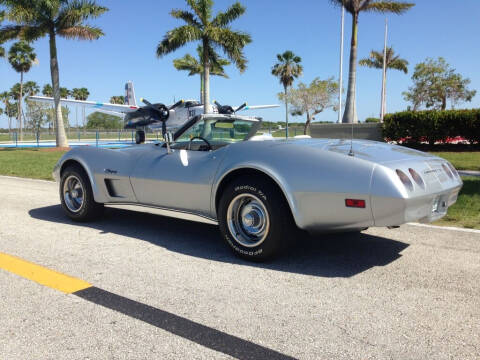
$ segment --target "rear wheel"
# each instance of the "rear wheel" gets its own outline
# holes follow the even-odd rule
[[[61,204],[67,216],[76,221],[87,221],[95,219],[101,215],[103,208],[103,204],[96,203],[94,200],[93,193],[89,179],[84,170],[78,166],[68,166],[62,173],[60,185],[60,192]]]
[[[220,200],[218,213],[220,229],[224,238],[235,253],[240,256],[249,260],[262,261],[278,254],[286,247],[295,227],[289,207],[283,196],[272,182],[265,179],[245,176],[231,182],[225,189]]]
[[[136,145],[137,144],[141,144],[145,142],[145,138],[146,138],[144,130],[137,130],[135,136]]]

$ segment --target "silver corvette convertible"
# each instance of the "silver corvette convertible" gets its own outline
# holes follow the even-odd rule
[[[310,232],[337,231],[358,231],[370,227],[395,227],[410,221],[431,222],[444,216],[448,208],[456,201],[462,182],[457,172],[449,162],[429,154],[394,145],[364,140],[296,139],[277,139],[257,134],[261,120],[243,116],[210,114],[198,116],[190,120],[165,142],[150,143],[121,149],[105,149],[90,147],[76,147],[61,157],[54,170],[54,176],[60,185],[61,204],[66,214],[75,221],[93,220],[107,206],[147,212],[218,224],[223,237],[234,252],[243,257],[254,260],[262,260],[279,252],[293,239],[300,229]]]

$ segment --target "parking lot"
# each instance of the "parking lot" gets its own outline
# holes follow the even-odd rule
[[[298,245],[286,255],[269,263],[250,263],[235,257],[223,242],[215,226],[119,210],[108,210],[103,220],[86,224],[73,223],[64,216],[60,208],[57,185],[52,182],[0,177],[0,253],[79,279],[92,285],[81,290],[67,293],[4,270],[0,255],[0,359],[182,359],[230,358],[251,359],[297,358],[305,359],[480,359],[480,232],[458,231],[406,225],[398,229],[370,229],[360,234],[338,234],[298,240]]]

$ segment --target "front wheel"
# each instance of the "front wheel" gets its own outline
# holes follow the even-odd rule
[[[235,253],[240,256],[249,260],[258,261],[265,260],[280,253],[287,245],[295,225],[288,205],[282,194],[274,183],[262,178],[242,177],[230,183],[224,191],[220,200],[218,214],[220,229],[224,238]]]
[[[94,200],[93,193],[88,176],[83,169],[78,166],[69,166],[62,173],[60,184],[60,192],[61,204],[67,216],[73,220],[81,222],[92,220],[100,216],[103,209],[103,204],[97,203]]]

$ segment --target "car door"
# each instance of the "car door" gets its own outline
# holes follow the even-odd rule
[[[131,181],[134,191],[139,203],[171,209],[187,211],[210,217],[215,216],[211,208],[211,195],[212,183],[216,172],[227,151],[228,146],[213,151],[173,150],[169,154],[164,147],[157,147],[140,158],[136,167],[131,176]]]

